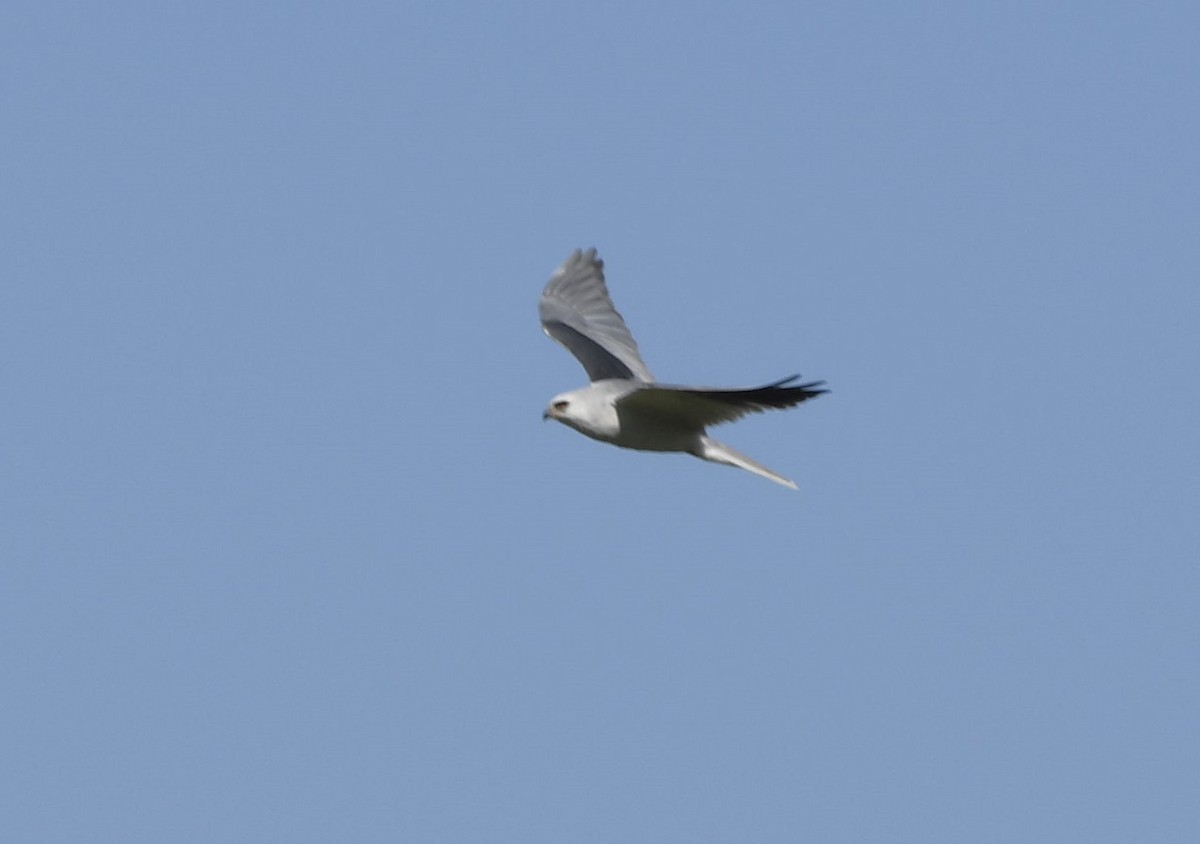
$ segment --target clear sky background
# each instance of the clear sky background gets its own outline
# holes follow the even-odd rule
[[[6,841],[1023,842],[1200,841],[1200,67],[1195,3],[6,3],[0,14],[0,242],[0,677],[0,828]],[[621,452],[539,418],[549,397],[586,382],[578,363],[540,333],[535,303],[546,278],[574,247],[597,246],[606,260],[611,290],[657,376],[683,384],[750,385],[802,371],[834,391],[791,412],[752,417],[716,436],[800,483],[800,492],[694,458]]]

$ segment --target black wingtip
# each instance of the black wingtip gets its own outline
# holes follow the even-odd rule
[[[803,383],[794,383],[800,378],[799,374],[755,388],[732,390],[707,390],[703,393],[711,398],[736,404],[749,404],[760,410],[789,408],[829,391],[824,386],[825,382],[820,380]]]
[[[830,392],[825,386],[826,382],[822,379],[798,384],[794,383],[801,378],[801,374],[798,373],[754,389],[764,390],[803,391],[813,396]]]

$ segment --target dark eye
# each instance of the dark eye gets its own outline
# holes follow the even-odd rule
[[[558,411],[564,411],[568,406],[569,402],[566,400],[560,400],[553,403],[554,409]]]

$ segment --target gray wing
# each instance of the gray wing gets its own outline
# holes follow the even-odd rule
[[[603,262],[597,257],[595,248],[584,252],[577,250],[554,272],[543,291],[539,304],[539,315],[546,334],[567,348],[582,364],[591,381],[613,378],[653,382],[653,377],[640,356],[637,345],[624,321],[615,308],[608,293],[603,273]]]
[[[828,391],[823,386],[823,381],[794,384],[801,377],[797,375],[759,387],[739,389],[700,388],[655,384],[631,391],[617,401],[618,410],[625,409],[690,428],[699,428],[734,421],[749,413],[789,408]]]

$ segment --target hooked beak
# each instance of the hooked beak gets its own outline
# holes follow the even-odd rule
[[[543,411],[542,417],[543,421],[544,421],[548,420],[551,416],[549,409]]]

